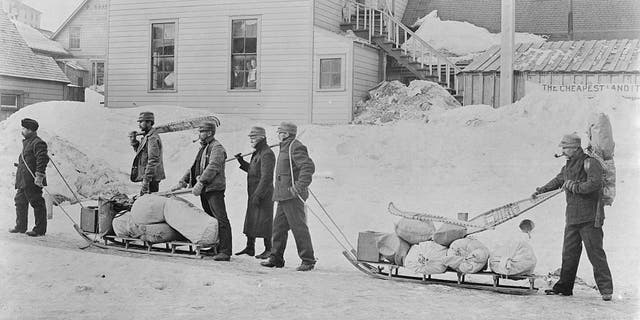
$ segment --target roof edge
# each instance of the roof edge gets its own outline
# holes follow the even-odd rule
[[[50,39],[54,39],[67,25],[84,6],[89,0],[83,0],[80,4],[71,14],[62,24],[59,28],[55,30],[55,31],[50,38]]]

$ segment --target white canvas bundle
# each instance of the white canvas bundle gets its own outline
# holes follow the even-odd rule
[[[139,238],[142,234],[142,233],[138,225],[134,222],[130,213],[128,213],[114,219],[113,219],[112,223],[113,229],[115,233],[118,237],[125,238]]]
[[[409,250],[404,263],[405,267],[414,272],[420,274],[438,274],[446,272],[447,267],[444,262],[447,252],[447,248],[432,241],[426,241],[413,246]]]
[[[167,223],[190,241],[190,242],[203,245],[211,245],[218,242],[218,223],[216,219],[210,216],[204,211],[185,200],[177,197],[173,197],[167,200],[164,206],[164,217]]]
[[[417,244],[421,242],[427,241],[431,239],[435,231],[435,227],[432,221],[422,221],[411,219],[401,218],[395,226],[396,235],[410,244]]]
[[[523,240],[505,242],[490,254],[488,263],[491,270],[496,273],[504,275],[518,275],[531,274],[534,272],[537,261],[533,248],[527,241]]]
[[[159,223],[165,221],[164,214],[164,206],[168,199],[168,198],[151,194],[146,194],[137,199],[132,206],[130,214],[134,222],[139,225]]]
[[[138,227],[142,234],[140,237],[141,240],[146,241],[152,243],[159,243],[175,241],[183,238],[180,233],[179,233],[169,225],[166,223],[157,223],[155,224],[142,225]]]
[[[452,242],[447,252],[447,256],[445,259],[445,264],[451,268],[464,273],[475,273],[481,271],[486,267],[490,252],[488,248],[477,239],[469,238],[462,238],[464,239],[459,239]]]

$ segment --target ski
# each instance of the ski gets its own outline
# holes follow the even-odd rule
[[[379,264],[376,266],[367,267],[361,262],[356,260],[350,253],[343,251],[343,255],[355,268],[371,277],[378,279],[413,283],[425,285],[434,284],[466,289],[470,289],[488,291],[505,294],[518,295],[530,295],[537,294],[538,290],[534,285],[534,280],[539,277],[534,275],[516,276],[505,276],[489,272],[483,272],[472,275],[488,276],[492,277],[492,284],[486,283],[468,282],[464,274],[456,272],[457,276],[457,280],[442,279],[436,278],[430,275],[418,276],[405,275],[398,272],[401,267],[388,264]],[[515,281],[528,281],[528,286],[507,285],[500,282],[503,279]]]
[[[467,235],[476,233],[491,229],[528,211],[533,208],[563,192],[561,189],[541,194],[534,198],[529,198],[510,203],[487,211],[476,216],[468,221],[458,220],[446,217],[424,213],[419,213],[400,210],[392,203],[389,204],[388,209],[389,213],[395,215],[414,220],[439,222],[451,224],[467,228]]]
[[[169,122],[161,125],[154,126],[154,132],[159,133],[164,133],[181,131],[194,129],[204,122],[215,122],[216,126],[220,126],[220,121],[218,117],[212,115],[208,116],[205,116],[188,119],[181,120]],[[144,135],[144,133],[136,132],[136,135]]]

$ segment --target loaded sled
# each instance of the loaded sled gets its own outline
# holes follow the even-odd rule
[[[100,199],[98,207],[82,207],[80,226],[76,224],[74,228],[86,242],[90,246],[134,253],[198,259],[217,253],[217,221],[213,218],[208,216],[182,199],[175,197],[176,193],[161,193],[141,198],[137,205],[138,209],[134,208],[135,203],[126,197],[121,196],[108,199]],[[199,215],[196,219],[205,220],[205,224],[209,223],[209,228],[197,228],[194,234],[193,224],[173,221],[179,216],[183,219],[194,219],[189,213]],[[138,211],[138,221],[142,218],[153,222],[145,225],[138,225],[126,215],[134,215]],[[166,202],[173,202],[173,205],[148,205],[152,201],[162,201],[166,198]],[[171,217],[173,226],[166,223],[164,216]],[[174,213],[162,212],[162,206],[166,212],[170,206]],[[139,208],[146,205],[146,212],[141,213]],[[181,229],[182,233],[176,230]]]
[[[387,280],[425,284],[436,284],[462,288],[482,290],[508,294],[523,295],[535,294],[539,290],[535,286],[535,279],[540,277],[528,272],[508,275],[493,272],[488,269],[488,263],[477,272],[466,273],[447,267],[444,271],[420,274],[408,269],[398,257],[389,256],[381,254],[380,247],[372,242],[376,236],[374,232],[362,232],[358,240],[358,250],[344,251],[342,255],[358,270],[374,278]],[[408,219],[431,223],[438,222],[460,229],[448,229],[456,233],[453,239],[461,239],[469,235],[492,229],[499,225],[524,213],[562,192],[562,190],[545,193],[533,198],[529,198],[507,204],[480,214],[468,220],[455,220],[444,216],[404,211],[399,209],[391,202],[388,207],[389,213]],[[450,239],[446,245],[454,241]]]

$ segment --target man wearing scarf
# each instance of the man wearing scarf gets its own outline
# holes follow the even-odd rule
[[[193,164],[178,183],[179,184],[171,189],[175,190],[189,186],[193,187],[192,193],[200,198],[203,210],[218,221],[219,241],[218,253],[212,258],[216,261],[230,261],[232,246],[231,226],[227,215],[225,201],[224,199],[226,186],[225,169],[225,163],[227,155],[225,150],[219,141],[215,139],[216,125],[214,122],[204,122],[199,127],[199,136],[201,147],[197,155]]]

